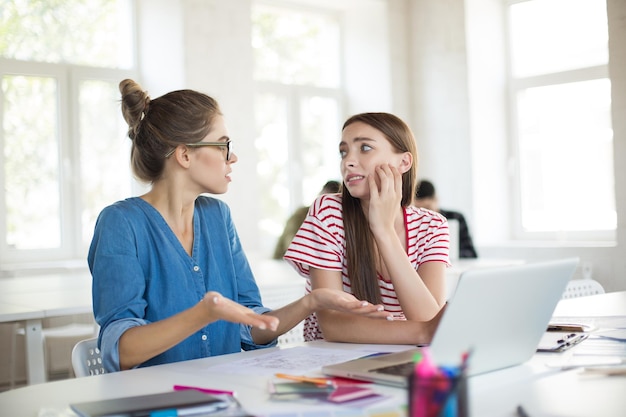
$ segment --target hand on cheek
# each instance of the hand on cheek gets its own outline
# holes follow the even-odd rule
[[[375,170],[374,181],[370,181],[370,191],[372,191],[372,185],[375,185],[375,191],[380,195],[396,192],[402,192],[402,177],[400,172],[397,167],[393,166],[390,164],[385,164],[376,167]]]

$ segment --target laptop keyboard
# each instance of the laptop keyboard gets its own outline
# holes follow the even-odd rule
[[[404,376],[410,376],[415,366],[414,362],[410,361],[405,363],[388,366],[372,369],[371,372],[381,373],[386,374]]]

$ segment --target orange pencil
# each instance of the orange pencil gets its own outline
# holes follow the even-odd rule
[[[274,375],[278,378],[287,379],[295,381],[312,383],[319,385],[334,385],[333,381],[329,379],[320,377],[309,377],[298,375],[291,375],[282,373],[278,373]]]

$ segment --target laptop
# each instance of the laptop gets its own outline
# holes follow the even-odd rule
[[[578,264],[578,258],[560,260],[504,267],[469,270],[461,274],[457,287],[447,306],[429,347],[433,360],[439,365],[458,365],[464,352],[471,351],[467,371],[470,376],[521,364],[531,358],[536,351],[539,343],[546,330],[554,310]],[[407,378],[413,368],[413,359],[420,346],[405,351],[379,355],[373,355],[341,363],[324,366],[321,371],[326,375],[344,377],[403,387],[407,385]]]

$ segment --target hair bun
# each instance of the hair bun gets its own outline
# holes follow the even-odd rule
[[[119,90],[121,94],[122,112],[123,116],[129,127],[128,135],[133,141],[139,128],[141,121],[146,117],[150,102],[150,98],[138,83],[131,79],[125,79],[119,83]]]

